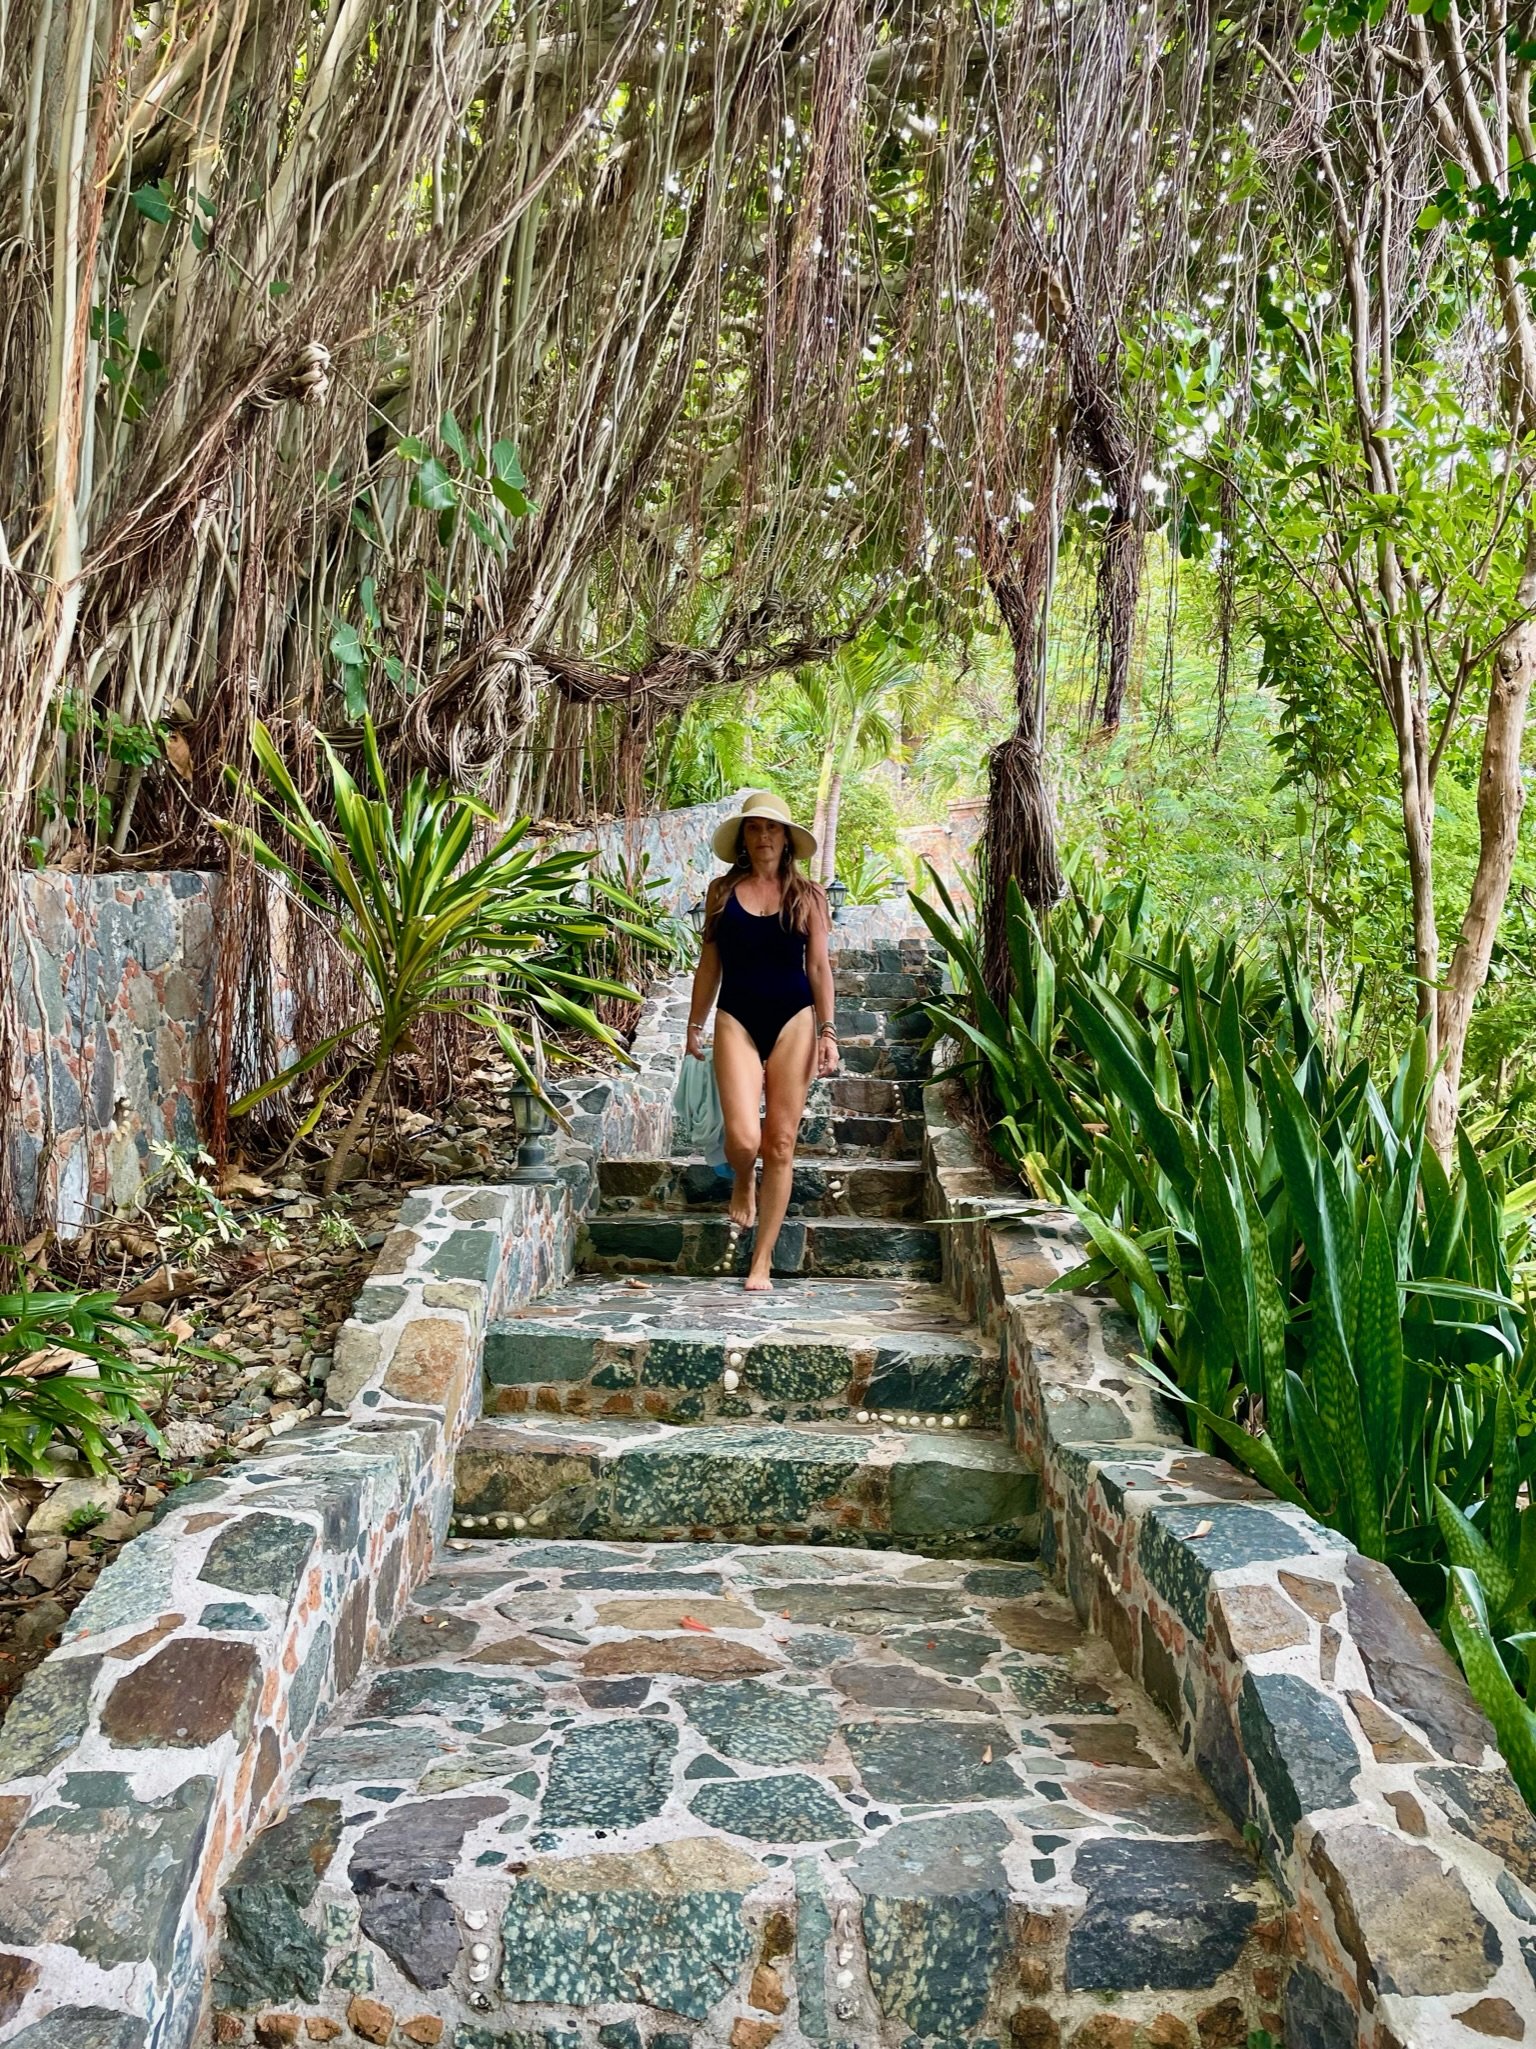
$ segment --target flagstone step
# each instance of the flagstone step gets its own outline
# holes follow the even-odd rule
[[[775,1424],[741,1420],[677,1428],[650,1419],[499,1416],[474,1425],[461,1442],[456,1459],[455,1527],[459,1534],[498,1534],[523,1528],[544,1535],[608,1538],[902,1543],[926,1551],[1014,1557],[1035,1555],[1039,1527],[1037,1474],[994,1432],[806,1422]]]
[[[920,1043],[928,1038],[931,1028],[928,1018],[910,999],[887,1000],[853,996],[836,1002],[834,1019],[841,1043],[851,1039]]]
[[[746,1233],[732,1246],[725,1216],[696,1216],[685,1212],[639,1211],[621,1215],[599,1213],[584,1220],[578,1243],[576,1264],[583,1273],[614,1272],[639,1274],[666,1271],[688,1274],[747,1273],[752,1233]],[[840,1217],[787,1217],[775,1244],[774,1274],[834,1277],[887,1277],[937,1280],[941,1272],[939,1233],[917,1223]]]
[[[903,949],[882,948],[875,950],[833,946],[832,963],[835,990],[841,997],[912,1001],[937,993],[942,985],[943,955],[920,940]]]
[[[831,1157],[836,1158],[858,1155],[900,1158],[921,1148],[925,1127],[920,1115],[899,1118],[876,1116],[835,1116],[830,1120],[827,1131]]]
[[[868,1076],[882,1079],[909,1080],[925,1078],[929,1072],[930,1058],[921,1041],[899,1041],[880,1036],[861,1034],[839,1037],[838,1047],[842,1070],[847,1076]]]
[[[450,1550],[395,1633],[386,1668],[363,1678],[308,1749],[282,1816],[248,1844],[228,1886],[212,2040],[247,2043],[265,2015],[263,2040],[383,2040],[546,2049],[898,2049],[904,2044],[1242,2045],[1261,2027],[1279,2040],[1284,1909],[1156,1713],[1031,1566],[924,1561],[898,1553],[517,1542]]]
[[[860,1075],[839,1075],[821,1084],[832,1110],[838,1114],[888,1118],[908,1117],[920,1118],[922,1114],[922,1091],[927,1084],[923,1076],[900,1080]]]
[[[833,1164],[815,1160],[796,1161],[789,1214],[901,1219],[921,1217],[924,1193],[924,1173],[921,1160],[850,1160]],[[724,1210],[733,1178],[699,1157],[659,1162],[608,1158],[598,1162],[599,1195],[604,1214],[626,1214],[641,1210],[656,1211]]]
[[[679,1424],[753,1416],[773,1422],[848,1417],[859,1412],[958,1418],[990,1426],[999,1419],[1001,1365],[997,1347],[983,1345],[946,1293],[930,1284],[887,1280],[787,1280],[766,1293],[747,1293],[734,1281],[662,1276],[644,1281],[591,1276],[552,1293],[488,1329],[484,1344],[486,1412],[644,1415]]]

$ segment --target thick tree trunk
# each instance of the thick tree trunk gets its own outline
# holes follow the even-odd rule
[[[1522,744],[1533,680],[1536,676],[1536,620],[1527,617],[1510,630],[1494,655],[1477,798],[1480,835],[1479,857],[1466,912],[1438,1004],[1438,1040],[1442,1063],[1431,1102],[1430,1139],[1441,1159],[1449,1161],[1454,1148],[1460,1082],[1473,1006],[1487,975],[1493,945],[1512,875],[1525,796],[1521,767]],[[1532,538],[1519,591],[1523,610],[1536,605],[1536,539]]]
[[[989,580],[1012,645],[1017,720],[1014,734],[990,755],[981,928],[983,974],[995,1001],[1006,1003],[1011,972],[1007,933],[1008,882],[1015,879],[1026,902],[1040,912],[1050,908],[1062,894],[1055,811],[1044,762],[1045,664],[1050,603],[1056,569],[1061,510],[1069,494],[1059,444],[1053,434],[1045,449],[1040,493],[1018,540],[1005,559],[994,559]]]
[[[1098,655],[1102,692],[1099,717],[1104,732],[1115,733],[1121,721],[1128,687],[1144,559],[1144,529],[1138,503],[1118,494],[1102,543],[1097,575]]]
[[[825,870],[823,850],[826,834],[827,814],[833,779],[835,756],[835,736],[830,728],[832,709],[828,706],[829,730],[823,746],[812,827],[818,850],[814,859],[813,872],[819,880]]]
[[[840,768],[834,772],[827,802],[824,826],[824,836],[820,843],[820,878],[825,884],[834,879],[836,872],[837,842],[844,771]]]

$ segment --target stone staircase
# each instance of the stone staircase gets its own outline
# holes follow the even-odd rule
[[[809,1124],[819,1151],[799,1168],[772,1294],[747,1295],[728,1272],[722,1184],[703,1161],[605,1161],[574,1280],[486,1333],[483,1418],[460,1443],[453,1536],[388,1653],[311,1745],[287,1813],[255,1840],[229,1884],[217,2004],[256,2016],[257,2042],[331,2038],[492,2049],[1241,2049],[1258,2027],[1277,2033],[1284,1911],[1163,1722],[1041,1569],[1038,1480],[1001,1433],[1001,1363],[941,1289],[938,1232],[922,1222],[920,1028],[905,1014],[933,971],[917,946],[837,962],[846,1075],[818,1089]]]

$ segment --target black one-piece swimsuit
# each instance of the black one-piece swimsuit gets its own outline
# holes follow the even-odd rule
[[[734,1018],[750,1035],[761,1059],[766,1063],[786,1023],[815,1002],[805,966],[807,935],[783,923],[778,911],[761,916],[746,911],[732,892],[715,921],[714,936],[723,972],[717,1010]]]

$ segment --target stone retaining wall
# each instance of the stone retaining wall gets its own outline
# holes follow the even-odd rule
[[[1536,1823],[1498,1757],[1492,1733],[1452,1661],[1389,1572],[1222,1461],[1194,1452],[1133,1362],[1137,1334],[1112,1303],[1098,1296],[1041,1292],[1083,1256],[1072,1215],[1035,1203],[1021,1221],[988,1221],[1021,1201],[983,1162],[936,1087],[925,1092],[931,1215],[965,1221],[944,1230],[947,1280],[1005,1349],[1005,1419],[1016,1445],[1040,1466],[1045,1507],[1042,1547],[1079,1611],[1163,1709],[1230,1815],[1257,1845],[1289,1902],[1293,1960],[1284,1995],[1286,2049],[1470,2049],[1489,2040],[1536,2041]]]
[[[19,933],[11,970],[23,1038],[24,1067],[20,1095],[6,1123],[13,1184],[38,1221],[71,1236],[104,1211],[135,1200],[158,1143],[198,1144],[208,1055],[207,1026],[215,961],[219,875],[190,871],[75,875],[50,870],[21,877]],[[665,1149],[671,1074],[676,1070],[672,1009],[664,1004],[643,1015],[634,1046],[644,1086],[614,1095],[608,1074],[570,1076],[560,1086],[573,1107],[572,1133],[590,1144],[600,1126],[607,1151],[625,1157]],[[708,804],[565,832],[560,843],[594,847],[611,869],[648,854],[652,872],[672,877],[664,902],[682,915],[720,869],[708,844],[716,826],[740,800],[734,796]],[[842,945],[871,945],[903,937],[916,927],[904,897],[881,906],[845,909],[839,930]],[[281,898],[272,903],[274,960],[273,1023],[282,1043],[292,1026],[289,920]],[[685,1007],[689,976],[670,985]]]
[[[646,1126],[665,1065],[675,993],[663,985],[643,1016],[652,1054],[639,1073],[608,1077],[608,1102],[589,1113],[595,1146],[556,1141],[560,1180],[542,1187],[450,1187],[409,1196],[338,1339],[323,1418],[272,1441],[258,1457],[173,1495],[156,1527],[128,1545],[74,1614],[63,1644],[28,1678],[0,1730],[0,2038],[34,2049],[180,2049],[198,2038],[220,1885],[244,1842],[280,1811],[310,1731],[384,1642],[447,1531],[456,1444],[481,1407],[480,1346],[484,1325],[569,1277],[578,1218],[594,1193],[593,1151]],[[306,1935],[276,1871],[251,1910],[273,1946],[302,1944]]]
[[[658,900],[674,914],[685,915],[690,905],[701,898],[709,881],[720,869],[709,844],[718,825],[738,807],[740,791],[714,802],[560,829],[554,836],[556,845],[594,849],[605,872],[628,874],[645,860],[651,878],[667,877],[667,885]]]
[[[102,1208],[134,1198],[156,1142],[196,1143],[203,1076],[203,1030],[212,978],[216,876],[194,872],[82,875],[48,871],[21,876],[11,978],[19,1012],[24,1060],[19,1100],[10,1107],[5,1137],[14,1185],[24,1204],[68,1235],[84,1227]]]
[[[686,972],[655,982],[641,1009],[628,1050],[636,1066],[617,1072],[570,1073],[562,1070],[550,1078],[549,1093],[566,1118],[570,1136],[604,1158],[666,1158],[669,1149],[673,1096],[685,1039],[692,975]]]

